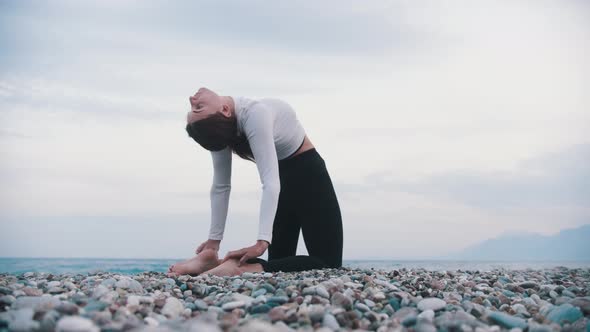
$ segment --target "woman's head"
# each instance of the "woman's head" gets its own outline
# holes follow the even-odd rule
[[[201,87],[194,96],[189,96],[189,101],[191,105],[191,110],[188,114],[187,119],[188,124],[201,120],[216,113],[220,113],[228,118],[234,116],[233,105],[231,98],[218,96],[215,92],[204,87]]]
[[[229,146],[236,154],[245,159],[253,161],[253,156],[247,139],[243,136],[238,136],[237,125],[237,119],[235,113],[235,106],[232,98],[228,96],[219,96],[214,92],[206,88],[200,88],[197,93],[189,98],[191,109],[187,116],[187,123],[186,130],[189,136],[192,138],[204,148],[211,151],[219,151]]]

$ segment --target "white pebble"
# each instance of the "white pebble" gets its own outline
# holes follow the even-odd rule
[[[159,322],[155,319],[151,317],[146,317],[145,316],[144,321],[148,326],[154,326],[154,327],[159,325]]]
[[[431,309],[427,309],[420,313],[417,317],[420,320],[429,321],[427,322],[432,322],[434,318],[435,314],[433,310]]]
[[[238,293],[233,293],[232,295],[232,299],[235,301],[243,301],[247,307],[248,306],[251,305],[254,301],[255,299],[250,296]]]
[[[61,282],[57,281],[51,281],[47,283],[47,287],[48,289],[53,287],[57,287],[61,285]]]
[[[99,298],[108,293],[109,291],[109,289],[101,284],[94,289],[93,294],[92,296],[95,298]]]
[[[161,313],[169,318],[176,318],[183,313],[184,309],[184,307],[182,303],[177,299],[173,297],[168,297],[170,298],[167,298],[165,303],[161,311]]]
[[[140,302],[140,298],[138,296],[132,295],[127,297],[127,306],[139,306]]]
[[[316,291],[317,295],[321,296],[321,297],[329,299],[330,296],[328,292],[323,286],[320,285],[316,287]]]
[[[222,305],[222,309],[225,310],[231,310],[245,306],[245,302],[243,301],[231,301],[233,302],[229,302]]]
[[[446,303],[444,300],[437,298],[427,298],[420,301],[417,306],[420,311],[424,311],[430,309],[434,311],[440,310],[446,307]]]
[[[58,321],[56,327],[56,332],[99,332],[100,330],[91,320],[78,316],[65,316]]]

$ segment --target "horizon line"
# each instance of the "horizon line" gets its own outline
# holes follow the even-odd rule
[[[434,261],[449,262],[471,262],[475,261],[480,262],[590,262],[590,259],[562,259],[558,260],[552,259],[537,259],[517,260],[495,259],[458,259],[436,258],[418,258],[414,259],[408,258],[357,258],[353,259],[343,259],[343,261],[367,261],[376,262],[385,261],[389,262],[394,261],[398,261],[402,262],[406,261],[417,262],[421,261],[428,262]],[[0,259],[49,259],[53,260],[58,259],[75,259],[79,260],[83,259],[108,260],[177,260],[183,258],[140,258],[128,257],[124,258],[120,257],[57,257],[25,256],[20,257],[16,256],[9,257],[7,256],[0,256]]]

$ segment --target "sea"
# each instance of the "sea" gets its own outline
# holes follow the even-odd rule
[[[45,272],[55,274],[69,273],[74,274],[91,274],[99,272],[107,272],[130,275],[151,271],[158,272],[166,272],[171,264],[179,261],[179,259],[140,259],[102,258],[13,258],[5,257],[0,259],[0,273],[17,274],[28,272]],[[479,271],[484,272],[497,269],[516,270],[530,270],[549,269],[558,267],[575,268],[590,268],[590,261],[466,261],[444,260],[343,260],[343,267],[366,270],[383,270],[388,271],[404,269],[422,269],[432,271]]]

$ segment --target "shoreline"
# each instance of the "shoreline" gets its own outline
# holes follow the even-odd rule
[[[160,272],[144,272],[132,275],[104,272],[79,274],[71,273],[56,274],[33,272],[14,274],[0,273],[0,330],[43,331],[64,330],[101,331],[153,330],[164,331],[200,329],[211,331],[329,331],[333,330],[416,331],[424,332],[441,330],[464,331],[590,331],[590,268],[573,268],[561,267],[523,270],[495,269],[490,271],[468,270],[433,271],[419,268],[383,270],[382,269],[339,268],[287,273],[245,273],[240,276],[222,277],[205,275],[169,278]]]
[[[71,273],[87,273],[91,274],[109,272],[128,275],[135,275],[139,273],[152,271],[157,272],[166,272],[170,265],[183,259],[140,258],[142,259],[128,258],[64,258],[52,257],[48,258],[36,257],[0,257],[0,273],[22,274],[28,272],[44,272],[56,274]],[[590,268],[590,260],[552,261],[548,260],[530,261],[506,260],[435,260],[431,259],[415,260],[408,259],[402,260],[393,260],[389,259],[357,260],[344,259],[342,267],[353,269],[369,269],[389,271],[403,269],[424,269],[430,271],[441,271],[452,270],[473,271],[478,270],[484,272],[501,269],[513,270],[542,269],[563,267],[570,268]]]

